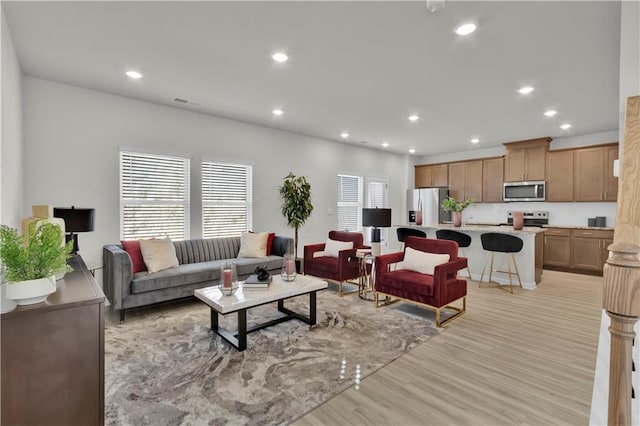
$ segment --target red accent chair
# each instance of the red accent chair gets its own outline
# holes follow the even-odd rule
[[[332,240],[347,242],[353,242],[353,249],[339,251],[339,258],[324,256],[314,257],[314,253],[325,250],[325,243],[316,244],[304,246],[304,274],[334,281],[338,283],[338,294],[341,296],[348,294],[357,292],[358,290],[343,293],[342,288],[343,282],[347,280],[359,278],[359,260],[356,256],[356,249],[363,248],[363,234],[358,232],[330,231],[328,236]]]
[[[411,248],[428,253],[449,254],[450,258],[449,262],[436,266],[433,275],[425,274],[405,269],[394,269],[389,266],[404,260],[404,252],[391,253],[376,257],[375,264],[376,268],[375,289],[374,297],[377,307],[390,303],[391,299],[398,299],[433,309],[436,313],[436,325],[439,327],[449,321],[463,314],[466,310],[467,282],[457,278],[457,271],[467,267],[467,258],[458,257],[458,244],[453,241],[413,237],[407,237],[405,241],[405,248]],[[455,315],[441,322],[440,317],[441,308],[448,308],[458,311]],[[451,303],[462,298],[462,308],[447,305]],[[379,301],[380,296],[385,296],[388,300],[381,305]]]

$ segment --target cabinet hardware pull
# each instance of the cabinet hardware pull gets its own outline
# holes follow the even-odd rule
[[[583,232],[580,234],[585,235],[594,235],[592,233],[588,232]]]
[[[604,200],[608,199],[607,198],[607,193],[605,190],[604,195]]]

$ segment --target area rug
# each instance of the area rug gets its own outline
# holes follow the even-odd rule
[[[107,326],[105,334],[105,366],[106,420],[109,425],[204,425],[287,424],[355,383],[358,370],[362,379],[438,333],[429,311],[404,309],[391,306],[376,309],[373,302],[361,300],[355,294],[340,298],[331,290],[318,292],[317,301],[318,324],[312,327],[295,319],[248,335],[247,351],[238,352],[209,330],[210,308],[195,299],[132,312],[124,325]],[[249,325],[279,316],[275,303],[250,310],[248,314]],[[285,306],[308,314],[308,295],[286,301]],[[221,326],[233,330],[236,326],[236,314],[221,319]]]

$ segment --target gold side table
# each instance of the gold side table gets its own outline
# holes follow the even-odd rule
[[[375,272],[374,270],[375,266],[375,256],[371,255],[371,250],[364,250],[360,249],[356,253],[359,263],[359,277],[358,281],[359,287],[358,294],[361,299],[365,300],[374,301],[373,294],[375,290],[374,282]],[[371,266],[370,273],[367,267],[369,263]],[[369,293],[371,298],[366,297]]]

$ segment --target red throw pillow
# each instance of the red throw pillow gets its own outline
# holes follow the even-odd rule
[[[148,271],[142,255],[140,247],[140,240],[132,240],[130,241],[120,241],[123,248],[129,255],[131,257],[133,269],[133,273]]]
[[[272,247],[275,235],[275,233],[269,233],[267,242],[266,255],[268,256],[272,254]]]

